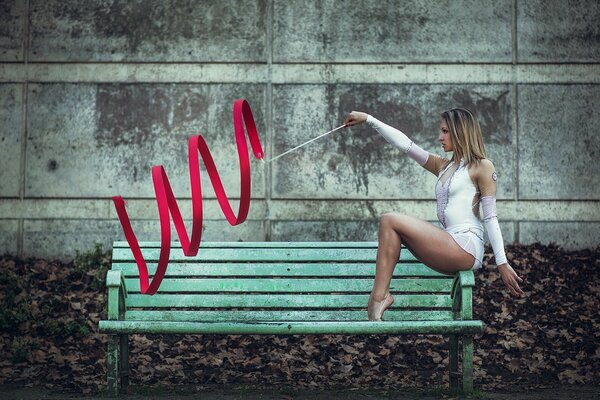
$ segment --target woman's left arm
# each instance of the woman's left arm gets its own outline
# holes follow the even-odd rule
[[[519,286],[518,282],[522,282],[522,280],[508,263],[505,255],[504,246],[502,235],[498,221],[496,207],[496,183],[497,177],[493,163],[487,159],[483,159],[479,166],[477,176],[477,181],[481,197],[481,202],[483,210],[483,221],[491,244],[493,249],[496,262],[502,278],[505,284],[515,296],[519,296],[524,293]]]

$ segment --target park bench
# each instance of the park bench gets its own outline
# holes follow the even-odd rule
[[[140,294],[138,271],[132,254],[126,242],[114,242],[112,266],[107,275],[108,301],[108,320],[99,321],[99,330],[109,335],[107,359],[108,369],[108,390],[115,395],[124,391],[128,383],[128,335],[136,333],[157,334],[257,334],[291,335],[326,334],[362,335],[367,334],[441,334],[450,336],[450,387],[472,392],[473,386],[473,335],[483,331],[483,322],[472,319],[472,289],[475,280],[472,271],[459,272],[454,276],[439,274],[420,263],[407,249],[403,249],[391,283],[391,290],[396,302],[384,313],[384,321],[367,321],[367,304],[374,277],[377,242],[203,242],[197,256],[185,257],[179,243],[174,243],[167,272],[157,293],[153,296]],[[140,244],[152,277],[160,250],[158,241]],[[459,372],[459,353],[462,353],[462,367]]]

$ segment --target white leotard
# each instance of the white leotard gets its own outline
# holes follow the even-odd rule
[[[460,164],[453,172],[448,170],[455,168],[454,160],[446,168],[439,173],[435,188],[438,219],[444,230],[448,232],[463,249],[474,256],[475,260],[473,265],[474,269],[481,268],[484,250],[483,233],[483,226],[478,216],[473,213],[472,208],[473,201],[478,194],[477,189],[473,183],[462,158]]]

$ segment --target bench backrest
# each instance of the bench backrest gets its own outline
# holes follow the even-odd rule
[[[173,243],[169,267],[156,295],[140,295],[138,270],[127,242],[115,242],[113,247],[112,270],[122,270],[126,289],[125,319],[173,321],[279,321],[366,320],[366,306],[373,283],[377,246],[375,242],[203,242],[196,257],[188,257],[183,254],[179,243]],[[391,283],[391,291],[395,298],[394,306],[385,313],[385,320],[453,320],[451,292],[454,277],[437,273],[421,263],[404,247]],[[160,249],[159,242],[140,243],[151,277],[156,267]]]

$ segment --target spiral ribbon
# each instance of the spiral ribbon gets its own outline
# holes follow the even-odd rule
[[[229,224],[233,226],[243,223],[248,215],[251,191],[250,161],[244,131],[245,126],[255,158],[263,159],[264,155],[250,106],[245,99],[239,99],[234,102],[233,109],[234,130],[240,165],[240,198],[237,216],[235,215],[224,189],[212,156],[204,138],[200,135],[192,136],[188,143],[188,157],[192,204],[192,219],[191,238],[189,238],[175,197],[165,171],[162,165],[153,166],[152,175],[158,208],[161,228],[161,246],[157,269],[150,284],[148,270],[137,239],[132,229],[123,198],[119,196],[112,197],[124,234],[134,256],[139,273],[141,293],[151,295],[156,293],[166,272],[170,254],[171,236],[169,214],[172,218],[185,256],[195,256],[198,252],[201,240],[203,213],[200,168],[197,152],[199,152],[218,200],[219,205]]]

